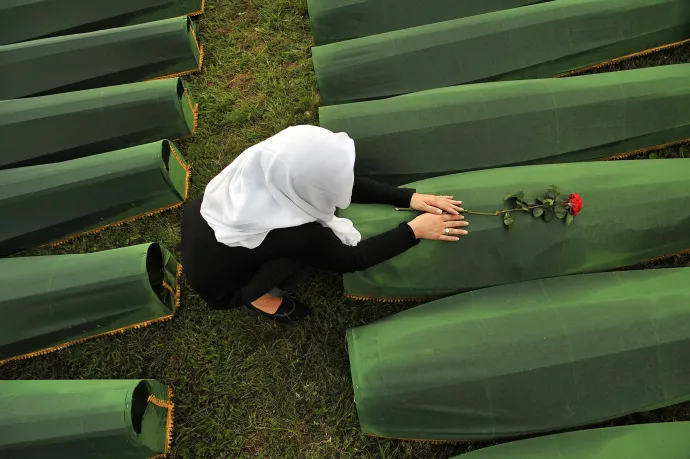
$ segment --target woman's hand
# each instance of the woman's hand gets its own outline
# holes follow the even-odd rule
[[[468,235],[467,231],[460,228],[468,226],[468,222],[464,221],[464,216],[460,215],[451,215],[447,214],[439,215],[424,213],[408,223],[412,229],[417,239],[423,239],[445,241],[458,241],[460,236]]]
[[[453,196],[438,196],[414,193],[411,199],[410,207],[415,210],[435,214],[450,213],[448,214],[458,215],[459,211],[463,210],[460,206],[463,202],[453,200]]]

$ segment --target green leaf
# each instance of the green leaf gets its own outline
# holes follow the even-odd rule
[[[555,213],[558,219],[565,219],[567,214],[568,216],[568,212],[564,206],[560,205],[559,205],[555,207]]]
[[[545,203],[545,199],[543,198],[537,198],[537,202],[541,204],[544,204]]]
[[[571,214],[569,212],[566,218],[566,222],[568,226],[569,225],[573,222],[574,218],[575,217]]]
[[[552,221],[555,217],[555,213],[553,209],[552,208],[548,208],[545,210],[544,217],[544,221],[547,222],[547,223]]]
[[[506,212],[504,216],[504,224],[509,230],[511,226],[512,224],[513,226],[514,220],[512,216],[511,216],[510,212]]]
[[[518,199],[517,202],[517,206],[522,209],[525,210],[529,210],[529,206],[523,201]]]
[[[649,155],[649,159],[658,159],[658,155],[654,153],[653,153]]]
[[[519,192],[509,194],[504,197],[504,201],[507,201],[511,199],[517,199],[518,201],[522,201],[524,198],[524,193],[523,191],[519,191]]]
[[[547,191],[550,198],[556,200],[560,195],[560,188],[554,185],[552,185]]]
[[[545,198],[544,203],[550,206],[553,206],[555,201],[553,200],[555,199],[546,199]]]
[[[534,217],[541,217],[544,213],[544,209],[540,207],[538,208],[533,209],[532,214],[533,212]]]

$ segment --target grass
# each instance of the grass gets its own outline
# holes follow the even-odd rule
[[[375,303],[351,303],[343,299],[340,277],[323,273],[297,292],[313,305],[318,315],[302,326],[283,328],[239,312],[213,312],[188,289],[183,290],[182,307],[172,322],[91,341],[42,357],[1,366],[0,379],[152,378],[174,386],[176,407],[172,457],[189,459],[256,458],[330,458],[387,459],[391,458],[443,459],[475,449],[480,445],[403,442],[364,437],[359,428],[352,392],[343,330],[384,317],[407,307],[403,305]],[[181,146],[185,155],[194,165],[192,196],[201,194],[206,183],[244,149],[290,125],[317,122],[318,92],[310,59],[311,42],[305,0],[207,0],[207,10],[199,25],[206,52],[204,72],[189,79],[201,109],[198,135]],[[32,254],[84,253],[157,240],[179,254],[179,211],[174,211],[81,239],[59,248]],[[611,70],[690,61],[690,45],[625,63]],[[690,419],[690,404],[632,416],[607,425]],[[688,157],[688,150],[681,147],[657,153],[660,157]],[[689,257],[676,257],[658,266],[690,266]]]

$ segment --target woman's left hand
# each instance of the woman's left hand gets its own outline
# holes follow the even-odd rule
[[[435,214],[450,213],[448,214],[458,215],[463,210],[460,206],[463,202],[454,200],[452,196],[437,196],[414,193],[411,199],[410,207],[415,210]]]

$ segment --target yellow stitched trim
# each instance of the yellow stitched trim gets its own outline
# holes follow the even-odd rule
[[[433,298],[388,298],[382,297],[364,296],[345,294],[346,298],[358,301],[372,301],[394,303],[417,303],[436,300],[441,297]]]
[[[651,147],[640,149],[625,153],[616,155],[600,159],[600,161],[605,161],[618,160],[623,159],[642,154],[648,153],[686,144],[690,144],[690,138],[682,140],[676,141]]]
[[[681,46],[687,43],[690,43],[690,38],[677,42],[653,48],[624,56],[579,69],[578,69],[555,76],[557,78],[573,76],[592,70],[607,67],[637,57],[639,57],[655,53],[661,51]]]
[[[465,440],[466,441],[452,440],[439,440],[417,439],[412,439],[395,437],[391,437],[383,436],[372,434],[366,434],[367,436],[377,438],[383,439],[404,441],[417,442],[421,442],[431,444],[447,444],[451,443],[458,444],[473,443],[473,441],[469,441]]]
[[[162,459],[168,457],[171,448],[172,442],[174,407],[174,403],[172,402],[173,394],[172,388],[168,386],[168,401],[164,401],[159,399],[153,395],[149,395],[148,401],[156,406],[167,409],[166,428],[166,439],[164,453],[150,458],[151,459]]]
[[[175,290],[173,290],[173,289],[167,282],[163,281],[162,283],[162,287],[169,291],[170,293],[174,295],[175,294]]]
[[[56,247],[64,244],[77,238],[90,235],[97,234],[107,229],[117,227],[139,220],[148,216],[159,214],[169,210],[171,210],[181,206],[184,204],[184,199],[182,202],[150,211],[116,222],[109,224],[71,236],[55,242],[49,243],[39,246],[40,247]],[[184,198],[185,200],[188,193],[191,171],[191,167],[184,167],[186,171]]]
[[[179,309],[181,301],[181,280],[183,269],[182,264],[178,262],[176,277],[175,303],[175,312]]]
[[[205,9],[205,0],[202,0],[200,10],[199,10],[195,12],[187,14],[190,16],[196,16],[201,14],[204,13]]]
[[[15,360],[22,360],[51,353],[55,351],[61,350],[76,344],[84,342],[88,340],[100,337],[112,335],[124,332],[130,330],[143,328],[155,323],[171,320],[174,314],[172,314],[162,317],[119,328],[114,330],[79,339],[74,340],[37,351],[21,355],[8,358],[0,361],[0,366]]]

